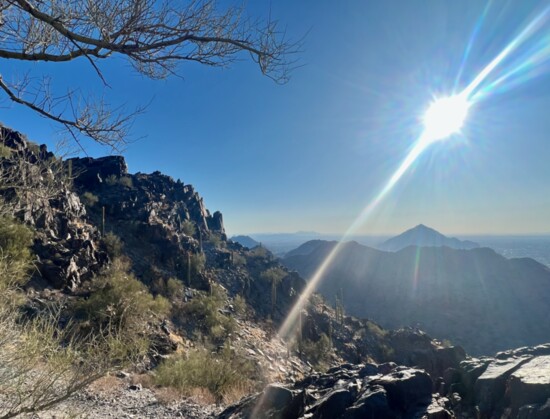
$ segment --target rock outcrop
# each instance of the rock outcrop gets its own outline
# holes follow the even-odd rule
[[[462,362],[457,370],[450,369],[446,373],[448,380],[447,387],[449,395],[458,395],[464,401],[463,406],[469,406],[481,419],[504,418],[548,418],[550,410],[550,343],[533,347],[527,347],[499,353],[493,358],[471,358]]]
[[[90,218],[95,225],[106,232],[112,232],[121,238],[125,246],[125,252],[130,258],[135,271],[145,282],[152,277],[175,277],[184,280],[187,275],[190,256],[202,252],[215,235],[221,242],[226,240],[222,215],[219,211],[212,214],[206,209],[203,200],[194,188],[157,171],[150,174],[129,174],[124,158],[120,156],[112,156],[97,159],[89,158],[77,158],[68,160],[65,166],[70,166],[75,177],[74,182],[80,196],[85,200]],[[205,287],[206,280],[195,274],[196,287]]]
[[[314,419],[363,418],[391,419],[404,418],[424,418],[439,419],[452,418],[447,399],[432,392],[433,384],[431,377],[423,370],[405,367],[398,367],[394,364],[361,364],[357,365],[345,364],[328,370],[326,374],[314,374],[292,385],[285,386],[278,384],[268,385],[262,393],[251,396],[228,408],[218,416],[218,419],[279,418],[291,419],[306,418]]]
[[[86,211],[77,194],[72,191],[70,181],[61,162],[43,145],[39,146],[26,140],[22,134],[4,127],[0,127],[0,142],[4,147],[5,153],[0,159],[0,176],[2,185],[0,195],[12,214],[35,230],[34,252],[38,257],[34,279],[40,283],[58,288],[74,288],[83,280],[90,278],[102,268],[108,261],[107,255],[99,249],[97,244],[100,237],[98,230],[86,221]]]

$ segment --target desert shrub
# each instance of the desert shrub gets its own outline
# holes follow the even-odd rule
[[[111,267],[94,281],[89,299],[75,303],[74,311],[80,322],[80,331],[97,335],[114,334],[120,337],[111,350],[123,357],[126,352],[138,352],[145,353],[148,348],[149,343],[144,333],[147,321],[154,316],[164,316],[170,311],[170,303],[164,297],[151,295],[146,286],[129,273],[129,264],[119,259],[115,259]]]
[[[0,143],[0,158],[7,158],[11,157],[13,150],[9,147],[5,146],[4,144]]]
[[[215,248],[221,248],[225,247],[225,242],[224,242],[219,234],[211,232],[208,240],[211,245]]]
[[[94,194],[90,192],[86,191],[88,192],[84,192],[81,196],[81,200],[86,206],[91,207],[92,207],[99,202],[99,198]]]
[[[260,245],[250,250],[248,254],[250,258],[267,258],[270,256],[270,252],[264,247]]]
[[[181,281],[175,278],[169,278],[167,281],[160,277],[158,277],[152,281],[150,288],[154,293],[159,294],[171,300],[181,299],[183,296],[184,289],[183,285]]]
[[[215,343],[219,343],[235,330],[235,320],[229,316],[222,313],[224,307],[227,299],[227,293],[219,286],[213,283],[211,293],[207,294],[199,294],[188,303],[184,305],[183,310],[181,314],[191,317],[196,323],[198,327],[204,334],[209,339]]]
[[[118,179],[118,184],[122,186],[124,186],[128,188],[132,188],[133,186],[133,182],[131,177],[127,176],[123,176]]]
[[[192,276],[196,276],[197,275],[204,270],[206,262],[206,256],[202,253],[199,253],[195,254],[191,254],[189,258],[190,266],[190,272]]]
[[[117,184],[118,182],[118,177],[115,175],[114,174],[107,176],[105,179],[105,183],[110,186],[113,186]]]
[[[169,278],[166,282],[166,296],[171,299],[181,298],[183,297],[184,289],[183,285],[181,281],[175,278]]]
[[[60,329],[58,311],[47,311],[39,314],[31,320],[20,319],[18,310],[8,304],[1,304],[0,309],[0,376],[1,390],[0,417],[4,418],[28,415],[48,409],[63,401],[109,371],[125,365],[115,361],[110,350],[117,338],[113,336],[105,336],[101,339],[89,338],[85,340],[75,339],[71,332],[71,326]]]
[[[119,185],[131,188],[133,187],[133,183],[132,178],[128,176],[124,176],[118,177],[116,175],[112,174],[112,175],[107,176],[105,180],[105,183],[110,186],[114,186]]]
[[[321,369],[325,369],[327,365],[326,364],[329,359],[331,346],[330,339],[326,334],[322,333],[320,336],[319,340],[315,341],[307,339],[304,339],[301,343],[300,347],[302,355],[306,359],[318,368]]]
[[[253,362],[232,349],[226,344],[219,353],[212,353],[205,349],[199,349],[192,351],[185,355],[174,356],[161,363],[155,372],[155,381],[158,386],[173,387],[185,394],[189,395],[194,389],[201,388],[207,389],[216,397],[217,401],[224,401],[225,396],[232,394],[237,388],[241,394],[243,389],[247,392],[252,391],[255,386],[254,379],[257,375],[257,369]]]
[[[195,225],[192,221],[188,220],[184,220],[186,221],[183,221],[181,227],[183,232],[188,236],[194,236],[196,233],[196,229]]]
[[[31,229],[8,216],[2,216],[0,219],[0,281],[4,286],[11,285],[22,285],[28,278],[28,272],[32,264],[32,254],[30,247],[33,242],[34,233]]]
[[[377,324],[373,322],[369,321],[367,324],[367,327],[370,334],[376,336],[376,338],[381,339],[385,337],[388,333],[387,331],[383,329]]]
[[[244,266],[246,263],[246,258],[242,255],[240,253],[234,252],[232,254],[232,261],[233,265],[238,266]]]
[[[113,259],[118,258],[122,256],[123,248],[123,244],[120,238],[112,232],[108,232],[101,238],[101,242],[100,244],[103,250]]]
[[[235,311],[238,315],[243,315],[246,311],[246,301],[244,297],[240,295],[237,295],[234,299],[233,304]]]

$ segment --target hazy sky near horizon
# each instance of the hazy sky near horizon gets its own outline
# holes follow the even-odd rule
[[[245,9],[253,16],[271,16],[285,25],[290,39],[305,37],[297,68],[288,84],[281,86],[262,76],[254,64],[245,59],[227,70],[191,64],[179,68],[184,79],[172,78],[153,82],[133,73],[129,65],[121,59],[97,62],[111,86],[105,93],[110,102],[130,108],[149,103],[147,111],[135,121],[133,134],[141,139],[129,145],[124,154],[131,172],[160,171],[194,185],[211,211],[221,210],[228,233],[315,231],[323,233],[343,233],[401,163],[422,130],[420,118],[433,98],[463,88],[548,5],[547,1],[514,0],[493,1],[484,16],[487,2],[476,0],[382,0],[337,2],[326,0],[249,1]],[[422,223],[448,234],[550,233],[550,62],[541,54],[538,66],[524,66],[511,83],[494,90],[472,108],[462,135],[431,146],[415,163],[357,234],[394,234]],[[35,75],[49,73],[56,88],[78,84],[87,92],[97,92],[102,87],[93,69],[85,60],[67,64],[34,64],[24,67],[15,62],[4,62],[4,77],[28,69]],[[56,126],[3,100],[1,122],[54,149]],[[545,21],[542,30],[515,51],[498,71],[513,70],[550,43],[550,21]],[[94,157],[110,151],[87,143],[87,151]]]

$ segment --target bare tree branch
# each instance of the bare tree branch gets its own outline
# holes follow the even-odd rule
[[[116,55],[126,57],[136,71],[152,79],[159,79],[178,74],[179,63],[190,61],[210,66],[227,66],[239,59],[241,53],[248,53],[253,61],[257,63],[262,73],[279,83],[287,83],[290,71],[296,63],[288,58],[299,50],[299,44],[287,41],[277,22],[253,20],[245,17],[242,9],[233,7],[220,12],[215,0],[4,0],[0,5],[0,58],[30,61],[66,62],[81,58],[87,60],[107,88],[108,85],[98,65],[100,61]],[[41,115],[62,125],[74,136],[83,135],[108,146],[117,147],[124,143],[126,125],[130,119],[106,109],[104,102],[93,106],[89,101],[87,110],[71,114],[50,105],[54,102],[48,97],[39,95],[29,99],[26,91],[6,82],[5,78],[0,80],[0,87],[10,100],[33,110]],[[66,102],[73,102],[66,108],[73,110],[72,104],[78,102],[73,93],[65,96]],[[88,109],[95,109],[93,116]],[[57,100],[58,106],[64,102]]]

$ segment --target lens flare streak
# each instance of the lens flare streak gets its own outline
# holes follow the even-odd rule
[[[495,92],[497,87],[504,88],[526,81],[534,72],[536,66],[550,59],[550,43],[548,37],[539,39],[524,55],[517,58],[516,65],[501,69],[502,73],[493,80],[489,80],[489,76],[512,55],[523,44],[544,28],[550,14],[550,5],[539,14],[496,56],[484,67],[465,89],[451,97],[459,97],[467,103],[468,107]],[[295,330],[298,317],[301,311],[329,267],[342,249],[343,244],[367,219],[424,151],[434,142],[443,138],[435,138],[426,129],[420,136],[400,165],[380,191],[360,213],[309,280],[308,284],[286,318],[279,330],[279,335],[284,338],[289,338]],[[486,17],[488,9],[487,7],[474,30],[474,35],[479,32],[481,23]],[[464,56],[464,61],[470,52],[474,36],[472,36]],[[464,62],[459,70],[459,77],[462,72]],[[512,77],[517,77],[513,84]]]

